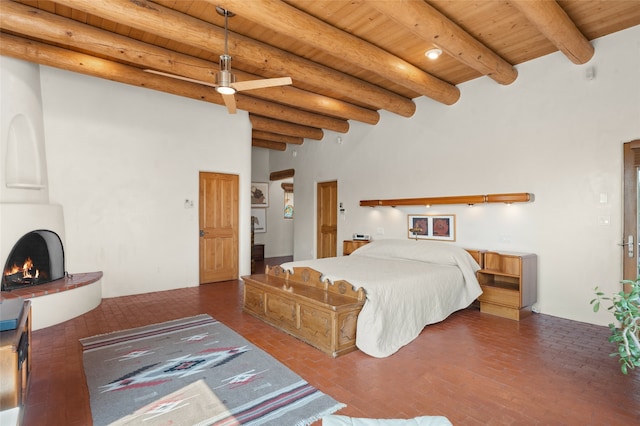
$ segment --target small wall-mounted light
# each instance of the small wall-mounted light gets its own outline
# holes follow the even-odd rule
[[[424,231],[423,229],[419,227],[414,227],[416,228],[411,228],[410,227],[409,232],[412,233],[416,240],[417,242],[418,238],[418,235],[423,233]]]
[[[427,208],[431,208],[431,204],[426,204],[425,207]]]
[[[442,50],[439,48],[433,48],[426,51],[425,54],[426,57],[432,60],[439,58],[442,53]]]

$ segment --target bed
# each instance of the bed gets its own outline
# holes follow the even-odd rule
[[[355,346],[370,356],[381,358],[389,356],[416,338],[426,325],[442,321],[455,311],[468,307],[482,292],[475,273],[481,267],[469,251],[446,242],[431,241],[397,240],[386,239],[372,242],[359,248],[348,256],[291,262],[280,265],[283,270],[292,273],[309,269],[319,272],[325,282],[348,282],[355,289],[363,288],[366,298],[357,316]]]

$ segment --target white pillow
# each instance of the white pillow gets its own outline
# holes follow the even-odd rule
[[[417,240],[409,240],[385,239],[383,240],[377,240],[363,246],[351,253],[351,256],[364,256],[378,258],[404,259],[438,264],[453,265],[468,264],[471,259],[471,266],[475,262],[469,253],[462,248],[458,246],[453,245],[449,242]]]

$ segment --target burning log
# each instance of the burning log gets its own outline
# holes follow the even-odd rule
[[[25,277],[22,272],[18,272],[13,274],[5,275],[5,282],[9,287],[26,286],[37,284],[39,280],[39,277],[33,277],[29,276]]]
[[[40,271],[35,266],[31,258],[29,256],[24,262],[22,267],[20,267],[15,264],[5,270],[4,277],[3,290],[8,290],[38,284],[40,280]],[[42,278],[46,278],[46,272]]]

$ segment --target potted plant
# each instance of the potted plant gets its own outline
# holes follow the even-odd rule
[[[612,333],[608,341],[617,345],[617,351],[611,354],[612,357],[619,357],[622,373],[626,374],[640,365],[640,275],[635,281],[631,280],[627,280],[621,281],[625,288],[611,297],[608,297],[596,287],[596,298],[590,302],[593,306],[594,313],[599,310],[601,301],[611,301],[611,305],[607,309],[612,312],[619,325],[612,323],[608,325]]]

